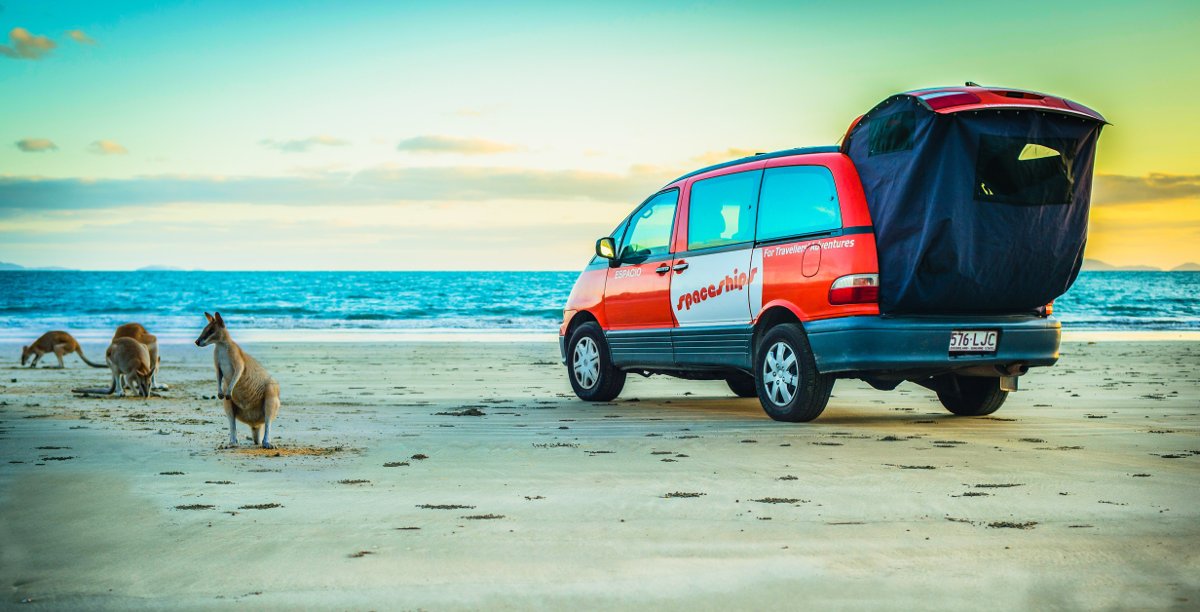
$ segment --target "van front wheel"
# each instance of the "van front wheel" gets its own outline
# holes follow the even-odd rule
[[[834,376],[819,374],[805,332],[797,324],[780,324],[767,332],[759,343],[755,358],[756,383],[759,400],[766,413],[774,420],[790,422],[806,422],[817,418],[824,410],[828,402],[834,382]]]
[[[626,378],[626,373],[616,368],[612,364],[608,346],[602,330],[596,322],[589,322],[583,324],[573,332],[569,340],[567,354],[568,377],[575,393],[581,400],[598,402],[609,401],[617,397],[623,388]]]

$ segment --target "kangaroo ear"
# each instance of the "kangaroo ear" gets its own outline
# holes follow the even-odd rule
[[[221,327],[225,327],[225,323],[220,313],[216,312],[214,315],[214,319],[217,325]]]
[[[207,312],[203,312],[208,322],[212,322],[215,318]]]

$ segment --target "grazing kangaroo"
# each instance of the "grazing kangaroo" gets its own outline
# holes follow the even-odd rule
[[[106,359],[112,373],[112,387],[108,393],[116,392],[117,397],[123,397],[125,393],[126,384],[133,386],[135,391],[144,398],[149,397],[150,392],[151,362],[149,352],[143,344],[131,338],[126,338],[115,339],[106,351]]]
[[[233,341],[219,312],[214,315],[204,312],[208,322],[195,342],[199,347],[215,344],[214,359],[217,376],[218,398],[224,400],[224,410],[229,422],[229,447],[237,446],[236,421],[240,420],[251,427],[255,444],[270,449],[269,434],[271,421],[276,417],[280,404],[279,385],[260,364]]]
[[[157,374],[161,362],[159,356],[156,336],[148,332],[142,324],[131,322],[119,326],[113,336],[113,341],[123,337],[135,339],[146,347],[149,353],[152,368],[151,375],[151,390],[165,390],[167,386],[157,384]]]
[[[68,333],[64,331],[51,331],[44,334],[30,345],[22,347],[21,366],[25,365],[31,355],[35,355],[29,367],[35,367],[45,353],[53,352],[58,360],[58,370],[65,367],[63,356],[75,352],[89,367],[104,368],[105,364],[92,362],[85,356],[79,343]]]

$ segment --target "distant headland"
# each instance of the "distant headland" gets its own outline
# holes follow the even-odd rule
[[[1082,268],[1083,271],[1101,272],[1143,272],[1160,272],[1164,271],[1175,272],[1189,272],[1200,271],[1200,264],[1193,262],[1188,262],[1174,267],[1168,270],[1152,266],[1140,265],[1116,266],[1100,260],[1092,259],[1085,259]]]

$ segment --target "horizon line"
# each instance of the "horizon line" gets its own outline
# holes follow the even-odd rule
[[[157,273],[161,272],[180,273],[289,273],[393,273],[402,272],[427,273],[565,273],[582,271],[582,267],[578,269],[176,269],[172,268],[160,269],[142,269],[138,268],[120,269],[89,269],[54,266],[52,267],[23,267],[16,269],[0,269],[0,273],[7,272],[77,272],[100,273]],[[1200,269],[1176,269],[1193,262],[1187,262],[1173,268],[1161,268],[1147,265],[1135,264],[1099,269],[1081,269],[1080,272],[1200,272]]]

